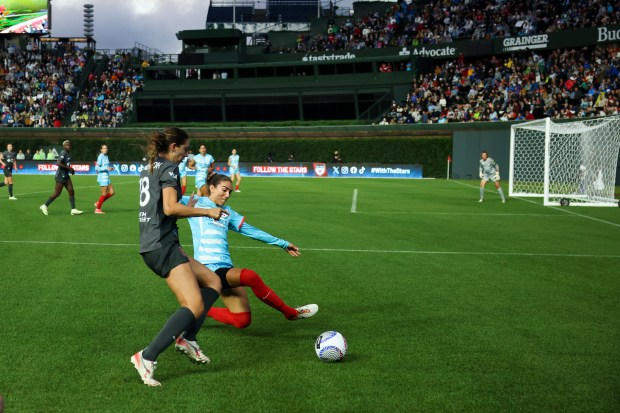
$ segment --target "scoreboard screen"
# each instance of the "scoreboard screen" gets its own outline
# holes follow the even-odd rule
[[[35,33],[44,34],[49,33],[49,4],[48,0],[0,0],[0,33],[30,34]]]

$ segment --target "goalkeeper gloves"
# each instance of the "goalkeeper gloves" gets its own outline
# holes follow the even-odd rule
[[[496,172],[495,176],[495,180],[498,181],[500,180],[500,175],[499,171],[497,172]]]
[[[481,171],[479,174],[480,179],[483,179],[484,177],[483,173]]]

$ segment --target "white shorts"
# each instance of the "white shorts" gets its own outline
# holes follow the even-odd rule
[[[491,176],[485,175],[483,175],[483,180],[488,181],[490,181],[494,183],[500,180],[496,180],[495,178],[495,174]]]
[[[239,172],[239,168],[237,167],[230,167],[230,173],[231,175],[238,174]]]
[[[109,174],[105,173],[99,173],[97,176],[97,182],[98,182],[100,186],[109,186],[110,184]]]

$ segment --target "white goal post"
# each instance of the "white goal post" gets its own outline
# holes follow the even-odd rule
[[[616,172],[620,147],[620,116],[609,117],[560,123],[554,122],[549,118],[519,124],[511,125],[509,187],[509,195],[520,197],[544,197],[544,205],[619,206],[618,200],[614,198]]]

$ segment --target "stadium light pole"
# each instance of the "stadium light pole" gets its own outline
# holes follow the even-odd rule
[[[236,0],[233,0],[233,29],[237,28],[236,27]]]

